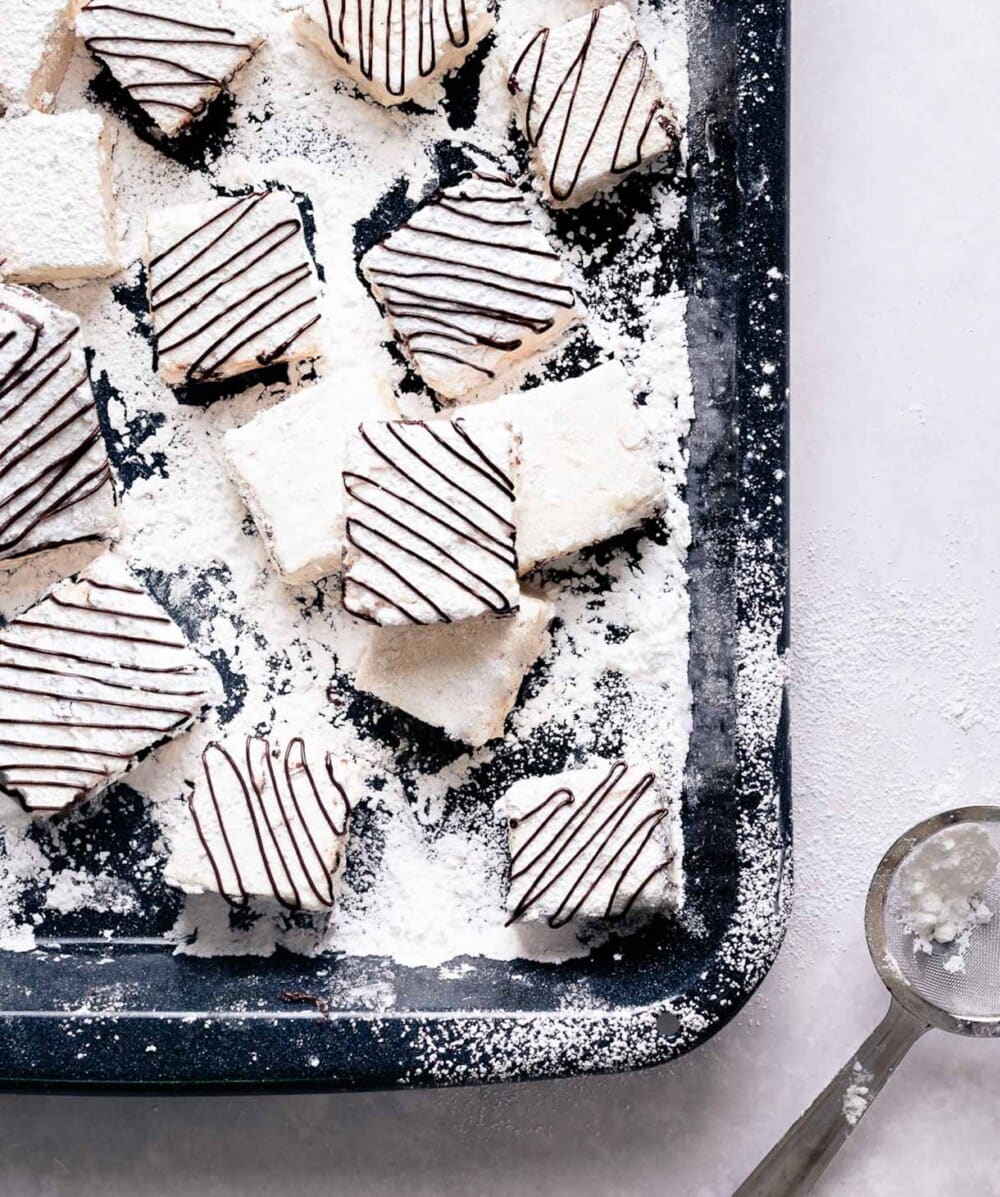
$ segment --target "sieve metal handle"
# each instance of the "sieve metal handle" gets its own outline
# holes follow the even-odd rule
[[[914,1043],[930,1028],[893,999],[885,1018],[846,1065],[739,1188],[733,1197],[801,1197],[810,1191],[871,1103]],[[847,1103],[853,1085],[859,1100],[850,1108]]]

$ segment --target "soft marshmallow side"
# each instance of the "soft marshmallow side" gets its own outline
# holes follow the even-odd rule
[[[374,630],[358,668],[355,682],[357,687],[441,730],[451,737],[475,748],[503,735],[505,720],[515,704],[524,676],[549,645],[547,629],[556,611],[552,604],[536,593],[522,589],[518,613],[513,619],[468,621],[459,625]]]
[[[0,37],[0,116],[16,114],[30,108],[50,112],[72,55],[74,43],[72,20],[75,0],[8,0],[3,7]]]

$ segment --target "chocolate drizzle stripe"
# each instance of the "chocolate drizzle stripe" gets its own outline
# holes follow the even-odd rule
[[[499,219],[469,212],[465,210],[454,201],[450,203],[442,200],[439,205],[442,210],[451,212],[466,219],[471,219],[481,223],[496,227],[532,227],[532,220],[526,216],[512,220]],[[466,202],[474,202],[465,197],[460,197]]]
[[[113,776],[124,771],[140,752],[177,733],[193,719],[208,698],[207,679],[185,643],[148,635],[149,628],[167,626],[179,637],[179,630],[143,590],[82,577],[77,583],[64,583],[26,615],[14,620],[0,637],[0,790],[16,798],[27,810],[51,810],[99,790]],[[160,666],[132,663],[134,652],[149,652],[167,649],[176,665]],[[127,595],[135,611],[88,604],[81,596]],[[72,650],[97,636],[105,648],[100,658]],[[101,628],[85,625],[92,615],[100,621]],[[66,794],[65,800],[53,801],[54,790]]]
[[[88,588],[109,591],[124,594],[146,596],[147,592],[141,588],[135,587],[129,587],[102,582],[90,577],[82,579]]]
[[[5,784],[11,787],[32,786],[42,786],[55,789],[68,789],[77,794],[81,792],[79,783],[54,781],[29,777],[8,777],[4,778]],[[60,808],[54,807],[33,807],[37,810],[54,810]],[[35,772],[38,772],[38,766],[33,766]]]
[[[412,273],[383,266],[373,268],[372,273],[381,278],[397,278],[415,280],[446,279],[528,299],[543,306],[551,304],[564,308],[572,308],[575,302],[572,291],[562,284],[539,282],[526,276],[493,269],[480,263],[456,262],[448,257],[407,250],[396,247],[385,247],[387,253],[451,268],[447,270],[422,270]],[[485,313],[502,317],[517,314],[483,307]],[[551,325],[551,318],[539,317],[540,331]],[[511,286],[510,282],[523,282],[534,286],[534,290]],[[546,296],[539,293],[539,288],[548,288],[560,294]],[[455,269],[479,273],[456,274]],[[495,282],[497,278],[507,280],[503,283]]]
[[[74,328],[33,362],[31,360],[36,354],[40,340],[44,332],[44,324],[25,313],[6,303],[0,302],[0,311],[4,311],[31,330],[31,340],[24,353],[17,357],[0,380],[0,398],[3,398],[32,374],[36,374],[51,358],[76,339],[79,332]],[[16,339],[16,332],[12,332],[5,345]]]
[[[106,3],[90,3],[83,6],[87,12],[102,11],[111,11],[148,20],[158,21],[172,25],[184,27],[201,32],[211,32],[227,35],[231,37],[235,35],[234,31],[228,28],[211,26],[179,19],[154,13],[147,10],[136,10],[121,5]]]
[[[543,815],[538,826],[512,854],[509,872],[511,886],[526,879],[507,925],[521,919],[553,892],[546,921],[555,929],[575,919],[606,878],[615,878],[603,912],[606,919],[624,918],[653,879],[671,867],[673,852],[663,859],[663,850],[653,842],[657,829],[668,819],[668,812],[658,807],[651,810],[641,802],[655,783],[655,774],[645,773],[624,791],[619,788],[630,772],[626,762],[618,761],[584,799],[578,801],[572,790],[561,786],[521,816],[508,820],[512,831]],[[635,867],[644,859],[656,863],[624,901],[620,901]]]
[[[619,874],[607,904],[605,917],[611,917],[619,892],[632,869],[649,843],[657,828],[663,823],[667,816],[666,812],[656,812],[646,817],[645,823],[640,825],[618,850],[616,854],[605,866],[605,873],[611,869],[616,862],[620,854],[626,850],[630,841],[641,835],[640,843]],[[658,864],[656,870],[650,874],[650,878],[667,865]],[[631,906],[640,891],[635,891],[627,906]],[[641,834],[645,824],[645,835]]]
[[[81,746],[70,744],[42,743],[4,738],[0,738],[0,748],[7,747],[32,749],[40,751],[66,753],[76,755],[102,757],[106,759],[121,760],[127,761],[132,758],[133,753],[120,753],[95,748],[91,745]],[[36,721],[25,722],[32,726],[40,726]],[[0,766],[1,775],[9,766]]]
[[[352,471],[343,471],[343,481],[348,495],[362,505],[373,509],[394,522],[399,522],[384,509],[376,505],[373,496],[366,497],[360,493],[359,484],[364,484],[376,491],[383,493],[421,517],[428,519],[481,549],[503,563],[513,567],[516,563],[516,555],[507,539],[487,534],[481,539],[430,509],[398,491]]]
[[[510,281],[532,282],[531,278],[494,270],[481,264],[452,263],[449,270],[423,270],[413,273],[376,267],[372,272],[380,281],[388,279],[429,280],[450,280],[457,283],[467,283],[471,286],[487,287],[491,290],[527,299],[541,305],[554,304],[560,307],[571,308],[574,304],[572,292],[560,284],[538,284],[563,294],[559,296],[541,297],[538,292],[508,285]],[[443,265],[450,263],[448,258],[407,251],[390,247],[386,252]],[[507,318],[520,323],[528,318],[513,311],[479,306],[480,311],[496,318]],[[536,318],[537,331],[542,331],[551,326],[551,318]],[[482,277],[484,274],[505,279],[509,282],[499,283]],[[455,274],[455,268],[480,272],[477,274]],[[434,298],[425,292],[409,291],[424,298]]]
[[[17,625],[22,628],[33,628],[61,634],[147,645],[179,651],[185,650],[187,646],[181,641],[166,641],[159,638],[123,633],[119,631],[104,631],[24,618],[17,620]]]
[[[412,12],[417,8],[417,68],[422,79],[431,76],[438,68],[438,49],[434,29],[436,11],[441,11],[450,43],[459,50],[469,45],[470,31],[465,0],[457,0],[461,22],[453,22],[451,12],[452,0],[367,0],[367,16],[364,0],[340,0],[335,32],[331,4],[338,0],[323,0],[327,37],[336,54],[346,63],[355,63],[362,76],[370,82],[374,81],[376,62],[375,30],[381,24],[384,44],[380,82],[386,92],[395,98],[404,97],[410,84],[409,61]],[[384,23],[379,21],[377,13],[380,7],[385,9]],[[399,11],[399,25],[393,25],[393,17]]]
[[[12,322],[0,345],[0,559],[19,556],[36,549],[62,542],[51,522],[65,512],[84,506],[93,498],[109,505],[113,495],[111,471],[82,360],[77,327],[53,337],[46,323],[17,308],[13,303],[0,302],[0,318]]]
[[[402,431],[402,427],[422,429],[460,462],[468,465],[467,459],[452,446],[447,444],[430,425],[421,420],[407,424],[400,422],[390,422],[386,426],[393,437],[410,455],[434,474],[446,485],[456,490],[507,528],[513,534],[515,526],[512,520],[503,515],[471,489],[471,483],[463,484],[457,481],[455,476],[449,475],[433,464],[427,456],[416,449],[411,441]],[[487,477],[488,481],[510,500],[514,499],[512,483],[507,477],[499,484],[496,479]]]
[[[20,402],[24,403],[40,390],[53,378],[57,376],[70,361],[71,353],[65,353],[48,372],[39,375],[31,389],[20,398]],[[40,423],[67,400],[86,380],[86,374],[81,374],[77,381],[71,385],[69,389],[63,393],[49,409],[40,416],[38,422]],[[17,406],[13,405],[0,416],[0,424],[13,417],[18,410]],[[47,359],[38,361],[37,367],[47,363]],[[54,353],[46,356],[52,357]],[[34,374],[38,372],[36,367]]]
[[[480,504],[510,532],[510,537],[501,537],[496,533],[492,533],[444,498],[419,481],[410,470],[405,468],[383,448],[375,442],[361,424],[359,434],[374,454],[409,484],[443,508],[452,516],[470,528],[474,536],[500,544],[513,544],[514,523],[500,516],[485,504]],[[460,493],[467,494],[467,490],[435,471],[446,483],[451,482]],[[421,422],[397,422],[408,428],[426,426]],[[400,432],[394,434],[397,441],[408,447]],[[424,457],[413,451],[418,463],[424,463]],[[392,494],[383,484],[379,484],[384,493]]]
[[[493,240],[485,241],[480,237],[459,234],[439,228],[425,227],[411,222],[407,230],[414,234],[438,237],[448,241],[471,245],[477,248],[488,246],[489,248],[517,254],[522,254],[554,261],[558,261],[558,255],[551,250],[514,243]],[[436,207],[443,208],[440,199]],[[465,214],[464,219],[470,218]]]
[[[172,729],[177,723],[169,723],[164,727],[160,725],[113,723],[97,723],[74,719],[72,726],[77,730],[104,731],[126,731],[161,734],[165,731]],[[64,727],[66,723],[62,720],[44,720],[36,718],[31,718],[31,727]],[[0,726],[23,726],[24,721],[19,718],[0,718]],[[185,713],[184,720],[188,717]]]
[[[663,873],[667,872],[673,867],[676,854],[671,850],[667,860],[655,867],[643,880],[635,890],[622,909],[619,917],[623,919],[629,914],[642,894],[656,877]]]
[[[365,257],[364,269],[393,324],[397,337],[418,368],[426,372],[432,387],[437,376],[432,361],[450,361],[488,379],[495,377],[506,356],[523,348],[527,333],[542,339],[575,308],[574,290],[566,283],[557,257],[534,228],[519,193],[508,180],[480,173],[436,194],[411,219]],[[509,211],[513,203],[523,215],[497,220],[496,211]],[[510,236],[498,235],[497,224],[510,230]]]
[[[89,777],[93,771],[86,767],[60,763],[40,763],[33,763],[30,767],[35,772],[79,773]],[[8,767],[12,769],[29,767],[27,766],[14,765]],[[56,784],[47,781],[39,784]]]
[[[595,40],[604,9],[596,9],[579,50],[564,73],[559,66],[551,66],[548,54],[551,28],[542,28],[529,40],[508,77],[508,88],[512,94],[528,92],[523,119],[524,134],[532,145],[538,147],[551,122],[560,121],[554,154],[547,164],[550,192],[560,203],[572,199],[586,166],[593,173],[625,174],[643,163],[645,143],[656,120],[664,130],[676,135],[675,125],[661,97],[650,67],[647,53],[639,40],[633,40],[617,62],[612,79],[575,162],[564,163],[571,132],[577,134],[580,122],[591,121],[590,107],[577,104],[582,83],[590,68],[589,82],[608,61],[609,49],[603,46],[595,50]],[[627,97],[627,102],[619,123],[610,160],[591,164],[589,160],[598,137],[613,108]],[[640,133],[625,145],[636,109],[648,84],[652,94]],[[627,74],[634,63],[636,78],[629,96]],[[530,77],[522,82],[522,72],[533,61]]]
[[[245,196],[225,206],[150,260],[150,304],[156,325],[159,355],[175,355],[187,345],[186,380],[192,382],[220,378],[220,370],[247,346],[259,340],[265,342],[255,359],[261,366],[280,359],[319,318],[318,312],[298,321],[290,335],[281,330],[300,313],[317,305],[315,276],[305,248],[300,218],[283,217],[246,236],[242,225],[272,193],[266,191]],[[209,230],[214,234],[194,252],[184,254],[180,251]],[[292,265],[278,257],[282,250],[297,257]],[[218,309],[202,314],[210,300]]]
[[[331,908],[335,901],[334,879],[340,867],[351,807],[343,788],[335,778],[329,753],[325,759],[330,793],[325,795],[309,767],[304,741],[298,736],[287,743],[280,775],[275,769],[268,740],[247,736],[243,767],[222,744],[212,742],[202,754],[208,802],[196,790],[189,796],[189,806],[198,838],[208,859],[219,892],[244,904],[253,896],[268,896],[290,909],[302,909],[304,891],[309,890],[320,907]],[[257,862],[267,878],[268,894],[251,893],[247,886],[249,865]],[[221,787],[225,776],[235,782],[237,800],[223,803]],[[249,830],[250,834],[243,870],[236,848]],[[339,826],[335,817],[334,806],[343,815]]]
[[[130,703],[90,696],[83,699],[73,695],[51,690],[45,690],[29,687],[12,686],[0,682],[0,692],[21,694],[32,697],[40,697],[50,700],[80,705],[82,702],[89,706],[108,707],[121,710],[133,710],[174,715],[178,717],[188,715],[187,709],[138,703]]]
[[[88,50],[111,66],[121,86],[146,108],[161,107],[182,113],[194,119],[219,92],[255,50],[254,43],[238,41],[233,29],[182,20],[160,13],[112,4],[87,4],[82,11],[90,18],[99,13],[110,14],[105,18],[96,18],[96,28],[83,41]],[[210,73],[206,68],[216,62],[219,50],[233,51],[232,61],[222,75]],[[169,89],[193,89],[198,93],[189,101],[179,97],[171,99],[148,93]],[[153,78],[144,78],[148,66],[165,68]],[[155,47],[159,53],[148,52],[144,47]]]
[[[33,664],[29,665],[0,660],[0,669],[44,676],[59,677],[75,681],[82,681],[113,689],[124,690],[135,693],[147,693],[175,698],[196,697],[202,694],[203,690],[177,690],[141,685],[137,683],[112,681],[89,674],[84,674],[75,669],[69,672]],[[179,677],[192,676],[194,672],[189,670],[172,669],[155,671],[166,677]],[[15,649],[22,649],[22,645],[15,645]],[[118,669],[125,668],[119,665]]]
[[[426,313],[440,313],[475,319],[479,317],[528,329],[537,334],[544,333],[553,326],[554,320],[546,318],[539,319],[513,310],[454,300],[442,300],[434,294],[392,284],[384,287],[387,297],[387,309],[397,318],[421,317]],[[512,340],[517,349],[523,344],[523,339],[517,338]],[[483,344],[481,335],[474,335],[473,339],[478,344]],[[452,323],[454,328],[462,329],[461,321]],[[410,342],[414,339],[414,334],[409,335]],[[401,302],[396,296],[403,297]]]
[[[172,625],[172,621],[169,616],[157,613],[135,612],[99,607],[91,604],[77,603],[62,599],[54,594],[49,597],[53,603],[61,608],[102,615],[114,618],[134,619],[143,622],[154,622]]]
[[[417,625],[422,622],[405,607],[390,596],[369,583],[360,581],[356,578],[351,581],[352,589],[359,589],[366,593],[370,594],[394,609],[410,622]],[[343,601],[344,608],[352,615],[376,626],[379,621],[363,609],[353,604],[345,582]]]
[[[378,425],[378,434],[362,424],[358,436],[377,462],[391,472],[386,480],[346,469],[343,476],[347,498],[346,541],[356,552],[343,577],[345,604],[352,613],[366,610],[354,588],[385,602],[412,622],[450,622],[471,597],[487,613],[505,615],[514,613],[510,598],[511,575],[517,568],[514,524],[495,504],[494,495],[511,511],[514,497],[513,480],[482,451],[467,430],[450,422],[399,421]],[[428,455],[433,451],[447,466],[443,469]]]
[[[139,665],[105,658],[96,658],[38,646],[0,637],[0,647],[4,647],[20,652],[60,658],[84,664],[106,667],[117,672],[125,671],[164,675],[193,675],[193,671],[182,667],[167,668]],[[20,620],[9,626],[7,630],[14,630],[24,623]]]

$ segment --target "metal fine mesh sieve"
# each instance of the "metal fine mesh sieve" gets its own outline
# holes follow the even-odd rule
[[[907,929],[908,905],[901,879],[905,862],[913,857],[911,851],[896,870],[886,892],[883,915],[886,948],[893,967],[917,994],[943,1011],[962,1019],[988,1019],[1000,1017],[1000,876],[995,875],[979,895],[994,916],[984,923],[972,927],[954,943],[934,944],[930,953],[920,949],[916,938]],[[972,823],[982,830],[1000,854],[1000,822]],[[951,833],[951,826],[920,842],[916,852],[932,841],[947,838]]]
[[[994,849],[1000,854],[1000,809],[989,807],[969,807],[935,816],[913,829],[894,844],[878,868],[869,893],[866,923],[871,954],[883,980],[894,996],[914,1014],[943,1029],[974,1034],[1000,1034],[1000,1028],[989,1025],[1000,1018],[1000,873],[994,875],[978,895],[993,914],[986,922],[970,927],[966,934],[949,944],[934,943],[931,953],[921,950],[915,937],[908,929],[908,904],[903,884],[907,863],[935,841],[947,843],[954,830],[970,826],[980,829]]]
[[[974,1036],[1000,1036],[1000,872],[978,887],[977,896],[992,912],[949,943],[934,943],[931,951],[914,950],[915,937],[908,927],[913,919],[911,895],[920,893],[917,883],[926,876],[927,857],[916,857],[927,849],[941,870],[964,882],[977,875],[972,854],[952,851],[968,834],[968,828],[976,827],[984,878],[991,870],[989,845],[1000,854],[1000,808],[977,806],[946,812],[924,821],[896,841],[880,862],[869,889],[865,917],[867,940],[874,963],[892,998],[886,1017],[818,1098],[737,1191],[734,1197],[805,1197],[911,1047],[931,1027]],[[923,893],[941,893],[939,873]],[[918,913],[929,905],[921,899]]]

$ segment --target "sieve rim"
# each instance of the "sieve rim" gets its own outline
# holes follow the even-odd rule
[[[946,828],[964,823],[1000,823],[1000,806],[972,805],[952,809],[927,818],[912,827],[895,841],[882,858],[871,881],[865,906],[865,929],[868,948],[878,974],[892,996],[911,1014],[925,1024],[954,1033],[976,1036],[1000,1035],[1000,1016],[958,1016],[945,1011],[919,994],[906,978],[889,947],[885,931],[886,903],[891,882],[901,864],[917,846]]]

